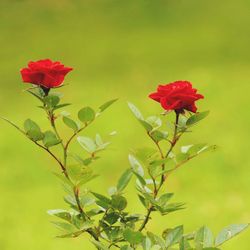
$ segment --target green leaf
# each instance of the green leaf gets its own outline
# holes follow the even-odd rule
[[[155,130],[152,132],[150,133],[152,134],[150,134],[153,139],[157,142],[159,142],[163,140],[166,140],[168,137],[168,132],[165,131]]]
[[[123,232],[123,236],[125,240],[129,242],[131,244],[138,244],[142,242],[143,238],[143,234],[140,232],[133,231],[132,229],[128,228],[126,228]]]
[[[57,138],[57,136],[51,131],[46,131],[44,134],[43,142],[44,146],[48,148],[56,145],[62,142],[61,141],[61,140]]]
[[[205,112],[200,112],[195,114],[188,118],[187,122],[186,123],[187,126],[190,126],[195,124],[202,120],[206,117],[208,116],[209,112],[210,111],[203,111]]]
[[[109,250],[109,248],[102,243],[93,239],[91,239],[91,241],[98,249],[103,250]]]
[[[214,244],[214,239],[213,234],[209,228],[204,226],[203,226],[196,232],[195,237],[195,244],[197,249],[203,249],[205,247],[212,247]]]
[[[130,164],[134,172],[138,174],[143,177],[144,175],[144,171],[142,165],[140,163],[133,155],[129,154],[129,158],[128,156]]]
[[[179,244],[180,249],[178,250],[191,250],[192,248],[188,241],[186,237],[182,237],[179,243]]]
[[[65,125],[72,129],[76,132],[77,132],[79,128],[78,127],[77,123],[73,120],[66,116],[63,116],[63,121]]]
[[[71,224],[64,222],[55,221],[53,222],[52,222],[57,228],[65,232],[66,233],[71,233],[75,231],[76,231],[76,227]]]
[[[100,111],[101,112],[102,112],[112,105],[112,104],[118,100],[119,99],[113,99],[111,100],[106,102],[99,107]]]
[[[153,243],[158,245],[162,248],[159,249],[165,250],[166,248],[166,246],[164,240],[160,237],[156,235],[151,232],[147,232],[147,236],[150,238]]]
[[[115,212],[109,212],[111,213],[107,213],[104,217],[104,220],[110,224],[111,225],[115,224],[119,218],[119,213]]]
[[[70,186],[71,187],[73,187],[74,186],[72,182],[67,178],[66,178],[64,174],[52,173],[57,177],[64,183]]]
[[[38,123],[36,123],[30,119],[26,119],[28,120],[25,120],[24,125],[24,129],[26,133],[26,134],[31,140],[36,141],[42,140],[44,138],[44,134],[41,132],[40,127],[36,124]]]
[[[125,245],[121,247],[121,250],[132,250],[134,249],[129,246],[129,245]]]
[[[112,196],[111,205],[112,207],[119,210],[120,211],[124,210],[125,209],[127,205],[127,200],[122,196],[118,195],[114,195]]]
[[[128,105],[130,109],[135,116],[138,120],[144,120],[144,119],[141,113],[137,107],[133,104],[129,102],[128,101]]]
[[[38,99],[43,103],[44,103],[43,98],[43,97],[39,92],[37,89],[35,89],[32,91],[31,89],[27,89],[26,91]]]
[[[90,107],[85,107],[83,108],[78,112],[78,116],[79,120],[83,122],[84,123],[90,122],[90,121],[94,120],[95,116],[95,111]]]
[[[68,106],[72,104],[69,103],[63,103],[65,104],[60,104],[54,107],[53,110],[55,110]]]
[[[249,224],[234,224],[225,228],[220,232],[216,238],[215,242],[215,246],[218,246],[222,244],[243,231],[248,228]]]
[[[145,208],[148,208],[150,203],[149,204],[148,200],[146,200],[143,196],[139,195],[138,194],[139,199]]]
[[[59,96],[55,95],[49,95],[45,97],[44,96],[44,100],[43,98],[45,104],[46,104],[48,108],[53,108],[57,106],[59,104],[60,100]]]
[[[146,122],[147,122],[155,129],[153,130],[160,128],[162,126],[162,122],[160,118],[156,116],[148,116],[150,117],[146,118]]]
[[[97,147],[94,140],[88,137],[80,136],[76,138],[78,139],[77,140],[79,143],[83,148],[83,149],[92,154],[93,153],[97,150]]]
[[[98,200],[97,199],[96,204],[106,209],[110,206],[111,202],[111,200],[107,197],[98,193],[92,192],[91,192]]]
[[[59,238],[75,238],[79,236],[83,233],[85,232],[81,230],[80,231],[76,231],[71,233],[68,233],[61,235],[55,237]]]
[[[30,119],[26,119],[28,120],[25,120],[24,124],[24,128],[25,132],[27,132],[31,130],[40,130],[40,127],[36,124],[38,123],[36,123]]]
[[[71,222],[71,215],[68,211],[61,209],[55,209],[53,210],[49,210],[46,212],[50,215],[58,217],[65,220],[69,222]]]
[[[131,179],[132,175],[132,173],[131,169],[127,169],[122,175],[118,181],[117,187],[117,191],[120,192],[124,190],[128,184]]]
[[[142,244],[143,250],[151,250],[151,249],[152,244],[151,241],[149,237],[144,237],[143,242],[142,240]]]
[[[138,119],[141,124],[146,130],[147,132],[151,132],[153,129],[153,128],[147,121]]]
[[[166,241],[166,246],[168,247],[173,245],[177,243],[179,243],[179,242],[181,239],[183,235],[183,226],[181,225],[169,230],[168,234],[167,232]]]
[[[167,202],[172,198],[174,194],[172,193],[166,193],[162,195],[161,195],[159,199],[157,201],[160,206],[166,206]]]

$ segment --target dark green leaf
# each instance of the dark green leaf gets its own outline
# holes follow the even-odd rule
[[[106,214],[104,218],[104,220],[110,224],[111,225],[112,225],[117,222],[117,221],[119,218],[119,213],[115,212],[111,212],[107,214]]]
[[[125,209],[127,205],[127,200],[122,196],[118,195],[114,195],[112,196],[111,205],[112,207],[119,210],[120,211],[124,210]]]
[[[107,197],[103,195],[93,192],[91,192],[98,200],[96,203],[102,207],[106,208],[109,207],[110,203],[111,205],[111,200]]]

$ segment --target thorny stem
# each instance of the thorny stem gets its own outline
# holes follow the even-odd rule
[[[170,142],[170,147],[168,151],[167,152],[165,158],[161,148],[159,145],[159,143],[154,140],[148,132],[148,134],[152,140],[153,140],[157,147],[159,151],[161,158],[162,159],[163,159],[167,158],[173,149],[180,137],[181,136],[177,136],[178,132],[179,113],[177,112],[176,111],[176,116],[175,123],[174,132],[172,140]],[[160,183],[158,187],[156,187],[155,182],[155,178],[152,178],[154,185],[154,198],[157,198],[157,196],[161,188],[168,176],[168,174],[165,175],[163,172]],[[150,218],[150,216],[153,210],[153,206],[150,206],[148,209],[147,213],[144,220],[139,229],[139,231],[142,231],[144,229],[148,222]],[[173,171],[182,165],[183,164],[180,164],[176,166],[171,172]],[[164,171],[165,169],[165,163],[163,163],[162,166],[162,170]]]

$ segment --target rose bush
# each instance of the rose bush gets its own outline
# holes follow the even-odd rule
[[[159,85],[156,92],[150,94],[149,97],[156,101],[160,103],[163,108],[168,111],[174,110],[181,113],[185,110],[192,111],[190,112],[196,113],[197,109],[195,102],[200,99],[204,99],[203,95],[197,93],[197,90],[193,88],[191,83],[187,81],[175,81],[175,82],[164,85]]]
[[[198,112],[195,102],[204,97],[193,88],[191,83],[186,81],[179,81],[172,83],[158,86],[157,92],[150,94],[150,98],[160,102],[163,108],[168,111],[174,111],[175,119],[171,120],[170,112],[145,117],[135,105],[131,103],[127,104],[135,117],[144,128],[147,136],[154,147],[134,150],[128,157],[130,166],[122,173],[116,184],[111,186],[107,193],[101,194],[89,188],[88,183],[96,177],[93,166],[100,157],[99,152],[104,150],[111,144],[107,140],[113,133],[103,137],[98,133],[93,137],[78,135],[96,121],[101,114],[118,99],[111,100],[94,109],[88,106],[80,109],[78,113],[78,120],[73,120],[68,112],[58,112],[69,104],[61,102],[60,94],[47,90],[62,85],[65,75],[73,68],[65,67],[60,63],[49,60],[42,60],[29,63],[29,67],[21,70],[23,81],[38,85],[25,91],[36,97],[41,104],[39,108],[43,109],[52,129],[44,131],[35,121],[27,118],[24,122],[23,127],[19,126],[5,118],[2,118],[16,128],[32,142],[51,156],[59,166],[60,172],[55,174],[63,184],[64,189],[66,193],[64,199],[68,208],[49,210],[48,213],[61,220],[53,222],[60,230],[59,238],[75,238],[85,233],[89,235],[91,241],[97,249],[102,250],[116,249],[127,250],[139,249],[148,250],[170,250],[174,249],[185,250],[219,250],[224,243],[247,228],[249,224],[234,224],[225,228],[215,236],[208,227],[204,226],[187,234],[183,225],[168,227],[158,236],[155,232],[151,232],[149,223],[155,213],[165,216],[185,208],[184,203],[172,201],[174,194],[166,192],[166,187],[169,177],[190,160],[204,153],[215,149],[215,145],[197,144],[182,145],[178,150],[176,147],[182,137],[207,116],[208,112]],[[135,183],[138,200],[145,209],[145,213],[139,213],[135,211],[128,211],[127,207],[128,201],[125,196],[125,190],[132,178],[136,179]],[[63,138],[58,131],[58,124],[61,120],[72,132],[68,138]],[[70,146],[75,140],[82,148],[82,152],[76,154],[69,151]],[[61,149],[61,155],[56,154],[52,149],[59,145]],[[172,127],[166,126],[167,121],[173,123]],[[185,112],[185,110],[195,113]]]

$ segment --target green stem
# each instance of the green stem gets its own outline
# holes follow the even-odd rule
[[[165,158],[164,156],[161,147],[160,147],[158,142],[157,142],[149,135],[156,145],[158,149],[161,156],[161,159],[167,158],[173,149],[180,137],[177,136],[178,132],[178,125],[179,117],[179,113],[176,112],[175,126],[174,130],[173,139],[172,139],[170,147],[166,154]],[[144,220],[139,229],[139,231],[142,231],[144,229],[148,222],[150,218],[150,216],[153,210],[153,206],[151,205],[148,209],[147,213]],[[154,188],[154,198],[157,198],[157,196],[168,175],[166,175],[163,173],[161,177],[161,180],[159,186],[155,188],[155,185]],[[162,170],[165,170],[165,165],[163,162],[162,166]],[[155,181],[153,178],[153,182]]]

